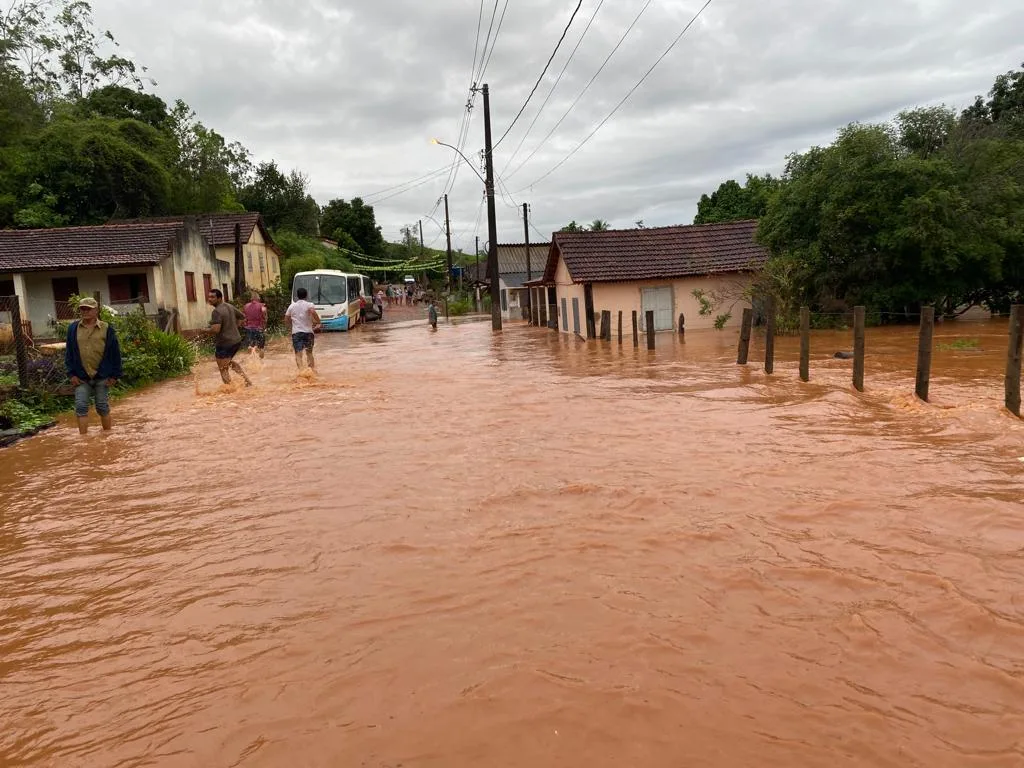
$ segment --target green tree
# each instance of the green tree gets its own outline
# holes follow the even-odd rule
[[[86,114],[117,119],[132,119],[162,130],[168,127],[170,117],[166,103],[157,96],[147,94],[118,85],[109,85],[94,90],[80,102],[80,107]]]
[[[609,226],[608,222],[600,219],[595,219],[591,224],[588,231],[598,232],[605,231],[609,231]]]
[[[764,215],[771,197],[778,189],[782,182],[769,174],[762,177],[748,174],[746,183],[742,186],[734,180],[729,180],[721,184],[717,190],[709,196],[705,194],[700,198],[693,224],[705,224],[757,219]]]
[[[250,168],[249,152],[237,142],[228,143],[219,133],[208,128],[198,121],[194,112],[183,101],[177,100],[169,116],[169,124],[174,143],[173,157],[171,161],[172,189],[170,208],[175,214],[204,213],[242,210],[236,198],[236,190],[245,180]]]
[[[269,227],[274,231],[287,230],[309,236],[318,235],[319,208],[307,191],[308,179],[296,170],[286,175],[279,170],[274,161],[259,164],[252,176],[251,181],[240,190],[238,198],[246,210],[260,212]]]
[[[558,232],[571,233],[575,233],[588,231],[586,225],[580,225],[574,220],[568,224],[562,227]]]
[[[987,101],[981,96],[977,96],[974,104],[961,115],[966,120],[977,123],[996,125],[1019,136],[1024,134],[1024,63],[1021,70],[1012,70],[997,76],[991,90]]]
[[[373,207],[365,204],[361,198],[353,198],[350,202],[340,199],[332,199],[320,211],[321,232],[333,234],[342,229],[358,244],[357,250],[372,256],[380,256],[384,254],[384,241],[380,228],[377,224]]]

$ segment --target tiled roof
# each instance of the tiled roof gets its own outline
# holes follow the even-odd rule
[[[767,259],[767,251],[754,240],[757,221],[749,220],[728,223],[594,232],[556,233],[547,261],[544,278],[548,283],[554,280],[558,257],[562,257],[574,282],[615,282],[652,279],[664,279],[760,269]]]
[[[525,275],[527,271],[527,248],[525,243],[513,244],[502,244],[498,243],[497,249],[499,273],[502,277],[510,273],[521,273]],[[532,273],[539,274],[546,263],[551,243],[531,243],[529,247],[530,263]]]
[[[194,218],[198,228],[205,238],[216,247],[234,246],[234,228],[236,223],[240,225],[242,243],[249,241],[254,228],[260,221],[260,214],[253,212],[237,213],[207,214],[192,217],[180,216],[173,216],[120,220],[113,223],[122,224],[169,223],[183,224],[187,218]],[[264,228],[264,237],[268,236]]]
[[[151,222],[144,224],[126,224],[30,230],[0,230],[0,272],[40,271],[73,268],[94,268],[156,264],[171,252],[176,235],[182,225],[176,222]]]

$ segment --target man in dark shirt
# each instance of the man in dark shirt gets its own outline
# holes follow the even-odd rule
[[[212,289],[207,296],[208,302],[213,308],[210,324],[210,330],[214,335],[216,361],[223,381],[227,384],[231,383],[229,368],[237,372],[243,379],[247,387],[253,384],[242,368],[234,359],[241,346],[242,337],[237,324],[245,319],[244,314],[234,306],[224,301],[222,292],[218,289]]]

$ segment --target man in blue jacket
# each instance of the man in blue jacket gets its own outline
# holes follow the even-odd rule
[[[112,425],[107,391],[122,375],[122,363],[119,343],[114,328],[99,318],[98,302],[92,298],[83,298],[79,304],[80,320],[71,323],[67,334],[65,354],[65,366],[75,390],[75,410],[81,435],[88,431],[88,412],[90,400],[94,400],[104,430],[110,430]]]

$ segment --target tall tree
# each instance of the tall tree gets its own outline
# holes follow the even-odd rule
[[[329,235],[341,230],[351,236],[359,246],[359,250],[370,255],[380,256],[384,254],[384,240],[380,228],[377,224],[373,207],[365,204],[362,199],[357,197],[348,202],[342,199],[332,199],[320,211],[320,231]]]
[[[729,180],[721,184],[717,190],[709,196],[705,194],[700,198],[693,224],[704,224],[757,219],[765,214],[771,195],[777,191],[781,182],[769,174],[762,177],[748,174],[746,183],[742,186],[734,180]]]
[[[204,213],[242,210],[236,198],[236,190],[245,180],[250,168],[249,153],[241,144],[228,142],[218,133],[202,124],[188,105],[179,99],[169,114],[169,123],[176,147],[172,173],[173,185],[171,207],[174,213]]]

